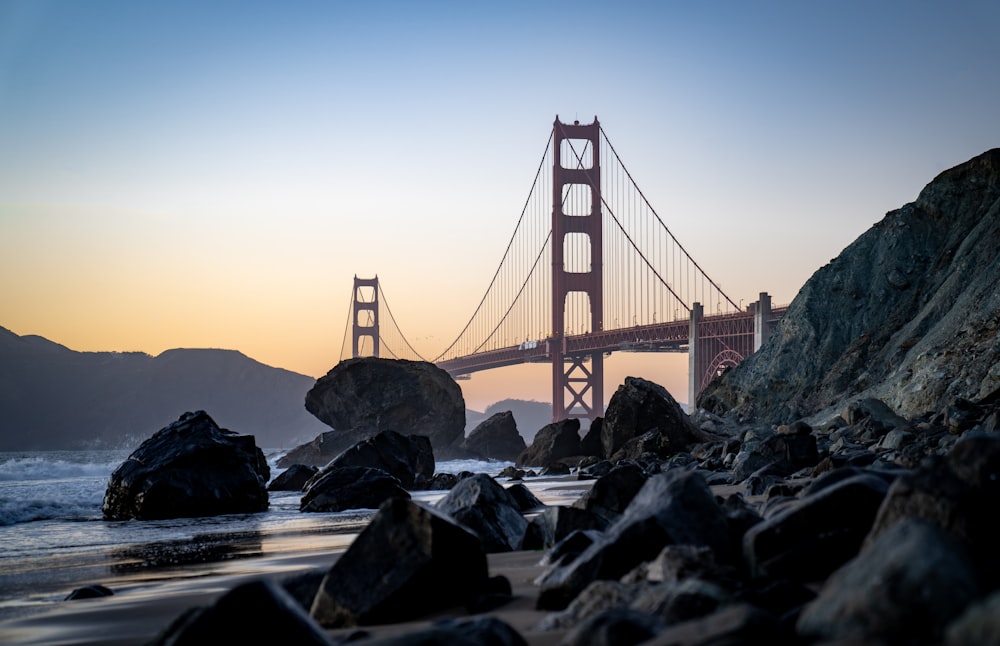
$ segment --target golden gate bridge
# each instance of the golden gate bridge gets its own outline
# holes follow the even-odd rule
[[[551,362],[553,420],[575,417],[592,419],[604,413],[604,357],[614,352],[687,352],[689,360],[689,404],[693,406],[698,394],[721,371],[742,361],[764,343],[786,307],[773,307],[766,292],[745,308],[738,306],[700,266],[667,227],[626,169],[596,117],[592,124],[562,124],[557,116],[518,221],[493,277],[474,313],[452,343],[431,360],[420,355],[403,335],[390,310],[377,278],[354,278],[349,324],[352,341],[348,356],[345,336],[340,358],[370,356],[431,361],[457,378],[479,371],[530,362]]]

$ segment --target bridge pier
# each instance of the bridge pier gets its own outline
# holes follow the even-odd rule
[[[379,292],[377,275],[371,279],[362,279],[354,276],[354,288],[352,302],[353,315],[352,338],[352,357],[359,357],[360,339],[367,337],[371,338],[373,351],[371,356],[378,357],[380,352],[379,342],[380,338],[379,331],[379,313],[378,298]],[[370,312],[370,324],[363,324],[360,319],[361,312]],[[365,288],[372,288],[371,300],[365,300]]]
[[[699,328],[703,315],[703,307],[701,303],[694,302],[691,307],[689,328],[688,347],[688,382],[688,405],[689,411],[695,410],[696,397],[700,393],[702,380],[706,367],[703,363],[705,353],[699,341]]]
[[[753,349],[755,353],[769,339],[772,328],[771,317],[772,319],[771,297],[766,291],[759,293],[759,300],[751,306],[754,313],[754,342]]]

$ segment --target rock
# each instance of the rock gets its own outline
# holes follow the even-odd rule
[[[646,642],[664,629],[664,620],[649,614],[627,607],[616,606],[600,612],[573,626],[560,643],[560,646],[629,646]]]
[[[697,406],[766,423],[780,423],[841,409],[847,401],[872,398],[881,400],[898,415],[910,418],[959,398],[974,402],[996,388],[1000,346],[995,342],[1000,312],[1000,263],[996,262],[1000,225],[1000,149],[993,149],[938,175],[913,202],[891,212],[810,278],[794,299],[766,344],[703,391]]]
[[[586,456],[592,456],[598,458],[605,458],[604,449],[601,437],[603,425],[603,417],[597,417],[591,421],[590,426],[581,441],[580,450],[581,455]]]
[[[487,474],[478,474],[460,481],[436,504],[436,508],[448,514],[457,521],[477,534],[482,541],[484,549],[489,553],[512,551],[520,548],[528,523],[521,513],[517,502],[506,490]]]
[[[555,462],[557,463],[551,463],[541,469],[538,475],[545,476],[553,476],[570,475],[571,471],[570,467],[566,464]]]
[[[950,646],[979,646],[985,644],[1000,644],[1000,592],[995,592],[983,600],[968,607],[963,614],[948,625],[945,634],[945,645]]]
[[[602,535],[601,531],[589,529],[573,529],[562,539],[557,541],[555,545],[543,555],[540,564],[545,566],[554,565],[565,565],[573,561],[582,553],[600,539]]]
[[[322,469],[315,477],[317,479],[330,470],[347,467],[368,467],[382,470],[399,480],[404,488],[411,489],[426,486],[434,476],[435,461],[430,441],[427,437],[418,435],[403,435],[394,431],[383,431],[354,445],[339,455]]]
[[[663,583],[678,582],[686,579],[695,578],[707,581],[720,581],[727,578],[717,563],[711,550],[703,546],[681,545],[667,545],[653,560],[644,563],[628,574],[624,581],[631,582],[647,581],[653,583]]]
[[[516,504],[517,508],[523,513],[533,511],[546,506],[522,483],[517,483],[506,488],[506,491]]]
[[[540,609],[563,609],[581,590],[594,580],[618,579],[643,562],[653,558],[668,544],[685,544],[710,547],[721,564],[735,562],[735,549],[731,541],[725,517],[703,478],[695,472],[673,470],[651,477],[632,501],[622,516],[571,562],[549,568],[538,580],[541,588],[537,603]]]
[[[267,489],[270,491],[303,491],[307,482],[318,473],[317,467],[298,464],[293,464],[280,474],[273,479],[268,485]]]
[[[441,512],[401,498],[392,498],[383,505],[346,551],[331,567],[318,590],[310,614],[327,628],[400,622],[421,617],[433,612],[467,604],[488,588],[487,560],[479,538]]]
[[[573,505],[577,508],[587,510],[601,519],[606,526],[618,518],[625,510],[645,483],[648,478],[639,466],[632,464],[623,464],[613,468],[606,474],[598,479]]]
[[[596,580],[585,587],[563,611],[555,613],[549,613],[536,628],[544,631],[570,628],[578,625],[583,621],[607,610],[628,605],[643,591],[641,586],[606,580]]]
[[[800,500],[750,528],[742,540],[745,558],[754,575],[787,578],[801,582],[820,581],[857,554],[872,525],[888,489],[886,482],[881,478],[865,474],[836,483]]]
[[[91,584],[73,590],[64,600],[68,601],[73,600],[97,598],[109,596],[113,596],[114,592],[105,586],[100,584]]]
[[[149,646],[193,646],[216,643],[223,637],[225,642],[248,644],[259,643],[317,645],[332,646],[333,642],[320,627],[289,594],[276,584],[267,580],[257,580],[237,586],[222,596],[211,606],[193,609],[183,614],[151,642]]]
[[[670,581],[643,587],[630,605],[634,609],[649,613],[664,619],[667,624],[673,624],[705,616],[714,612],[721,607],[731,602],[733,596],[718,584],[694,578],[690,578],[680,581]]]
[[[465,425],[465,404],[459,386],[447,373],[431,363],[367,357],[344,360],[317,381],[306,395],[306,410],[336,430],[333,436],[323,441],[335,455],[359,442],[383,431],[391,430],[406,435],[428,436],[433,447],[444,449],[463,436]]]
[[[401,485],[398,479],[380,469],[350,466],[323,471],[319,478],[313,481],[300,501],[300,512],[334,512],[352,509],[377,509],[387,500],[394,497],[409,499],[410,495]]]
[[[576,530],[602,530],[607,526],[607,522],[589,511],[573,507],[555,506],[546,509],[532,518],[527,528],[520,549],[527,550],[550,549]]]
[[[707,440],[706,436],[691,423],[687,416],[666,389],[659,385],[641,378],[628,377],[612,396],[606,410],[601,429],[603,455],[612,456],[629,440],[649,432],[654,432],[661,436],[663,458],[675,452],[687,451],[690,445]]]
[[[256,446],[253,436],[243,436],[218,427],[205,411],[183,414],[177,421],[158,431],[144,442],[111,474],[102,506],[104,520],[123,520],[132,518],[143,520],[258,512],[268,509],[268,496],[265,484],[271,475],[262,451]]]
[[[301,464],[318,468],[323,467],[353,444],[343,433],[328,431],[317,436],[309,442],[296,446],[278,459],[276,463],[278,467],[283,468],[290,467],[295,464]]]
[[[514,480],[522,480],[527,472],[514,466],[505,467],[498,473],[498,477],[505,477]]]
[[[581,465],[578,471],[578,480],[601,478],[612,470],[615,466],[608,460],[603,459],[588,464],[584,466],[581,460]]]
[[[774,616],[751,605],[743,603],[738,603],[725,606],[718,611],[707,616],[673,625],[659,633],[652,639],[643,643],[643,646],[707,646],[727,644],[783,644],[794,643],[794,637],[784,630]]]
[[[941,529],[924,521],[909,519],[897,524],[883,534],[857,557],[835,573],[824,583],[817,598],[805,607],[797,622],[798,633],[810,638],[832,640],[864,637],[884,639],[893,643],[933,643],[941,639],[946,625],[979,596],[975,569],[961,545]]]
[[[459,477],[455,474],[447,473],[436,473],[427,486],[427,490],[437,491],[444,490],[450,490],[459,481]]]
[[[514,461],[527,447],[523,438],[518,432],[515,420],[511,411],[503,411],[493,415],[476,426],[464,440],[463,448],[476,453],[486,459],[504,461]]]
[[[539,430],[530,446],[521,453],[515,461],[518,467],[525,466],[545,467],[552,463],[571,457],[580,455],[579,419],[573,418],[552,423]]]
[[[366,640],[359,642],[365,646],[431,646],[436,644],[462,646],[527,646],[527,642],[514,628],[496,617],[482,616],[478,617],[458,619],[454,618],[444,619],[435,622],[428,627],[400,635]]]

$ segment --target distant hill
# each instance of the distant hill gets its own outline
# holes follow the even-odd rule
[[[236,351],[209,349],[170,349],[155,357],[139,352],[78,352],[38,336],[19,336],[0,326],[0,451],[96,448],[131,448],[187,411],[202,409],[208,412],[220,426],[242,434],[255,435],[258,446],[269,448],[292,447],[330,429],[305,410],[304,395],[316,382],[312,377],[264,365]]]

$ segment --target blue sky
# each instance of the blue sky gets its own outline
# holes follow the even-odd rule
[[[1000,3],[990,2],[365,2],[92,2],[0,0],[0,324],[20,334],[40,334],[79,350],[120,349],[156,353],[171,347],[232,347],[271,364],[318,376],[330,368],[339,351],[353,276],[379,274],[403,331],[432,356],[457,334],[482,295],[517,219],[554,119],[590,121],[596,114],[642,190],[688,250],[731,295],[749,302],[765,290],[787,303],[810,275],[890,210],[912,200],[938,172],[1000,144],[1000,38]],[[544,374],[536,398],[548,398]]]

